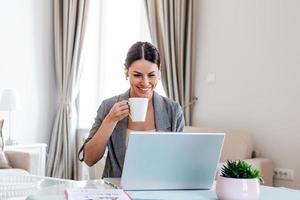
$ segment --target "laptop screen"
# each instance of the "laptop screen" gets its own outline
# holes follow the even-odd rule
[[[225,134],[223,133],[185,133],[163,132],[132,132],[129,136],[128,146],[125,157],[121,181],[121,187],[126,190],[167,190],[172,189],[176,190],[181,189],[210,189],[214,180]]]

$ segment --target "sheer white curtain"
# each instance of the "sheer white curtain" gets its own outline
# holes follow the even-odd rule
[[[89,129],[92,124],[98,107],[103,99],[125,92],[129,88],[129,84],[124,75],[124,63],[127,51],[132,44],[138,41],[147,41],[151,42],[144,2],[140,0],[128,0],[124,1],[116,0],[104,0],[102,1],[94,0],[89,3],[95,4],[91,6],[90,17],[88,17],[87,36],[87,45],[85,49],[84,56],[85,70],[81,80],[79,103],[79,128]],[[159,84],[156,91],[163,95],[165,95],[161,84]]]

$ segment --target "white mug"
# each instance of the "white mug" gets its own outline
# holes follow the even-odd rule
[[[145,121],[148,105],[148,98],[130,98],[129,97],[128,102],[130,109],[130,114],[129,114],[132,121],[137,122],[141,122]]]

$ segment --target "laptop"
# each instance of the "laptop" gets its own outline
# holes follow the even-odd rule
[[[218,164],[225,135],[224,133],[203,133],[153,132],[132,132],[130,134],[121,178],[105,178],[104,182],[117,188],[121,188],[125,190],[172,190],[195,189],[211,189],[215,177]]]

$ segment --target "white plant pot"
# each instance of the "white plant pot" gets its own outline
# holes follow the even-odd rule
[[[246,179],[230,178],[219,176],[216,185],[216,192],[218,199],[223,200],[258,200],[260,195],[260,184],[258,179],[257,178],[251,179]]]

